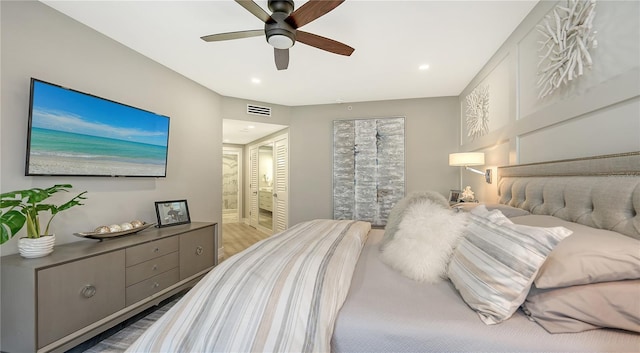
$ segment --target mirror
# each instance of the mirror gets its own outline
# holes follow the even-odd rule
[[[259,210],[258,219],[258,224],[263,227],[272,230],[273,222],[273,148],[271,144],[259,146],[258,151],[258,198],[259,196],[258,203]]]

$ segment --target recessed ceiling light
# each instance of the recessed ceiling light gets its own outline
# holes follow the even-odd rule
[[[251,82],[255,84],[260,84],[261,82],[262,81],[258,78],[253,78],[252,77]]]
[[[427,70],[429,69],[429,65],[427,64],[423,64],[419,66],[419,70]]]
[[[256,127],[253,125],[249,125],[248,127],[249,129],[253,129]]]

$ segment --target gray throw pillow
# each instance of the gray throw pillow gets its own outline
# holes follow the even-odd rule
[[[496,209],[483,216],[484,207],[480,206],[469,212],[469,223],[460,242],[454,252],[449,264],[448,273],[450,279],[466,303],[476,311],[485,324],[497,324],[511,317],[525,299],[540,267],[554,247],[572,232],[565,227],[541,228],[514,224]]]
[[[552,289],[539,289],[533,286],[524,304],[525,312],[550,333],[559,333],[580,332],[605,327],[640,332],[640,280],[627,280],[623,281],[605,282]]]
[[[540,269],[535,282],[537,288],[553,288],[594,283],[616,281],[631,279],[640,279],[640,241],[616,232],[593,228],[583,225],[566,221],[552,216],[540,215],[531,215],[520,217],[511,218],[514,223],[533,226],[552,227],[562,226],[573,231],[573,235],[561,243],[550,253],[548,258]]]

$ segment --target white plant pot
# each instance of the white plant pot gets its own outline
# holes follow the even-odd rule
[[[55,234],[50,235],[46,235],[38,238],[28,238],[24,237],[19,239],[18,245],[18,249],[21,256],[25,258],[36,258],[46,256],[53,252],[53,248],[55,243]]]

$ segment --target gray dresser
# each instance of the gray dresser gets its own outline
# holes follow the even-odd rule
[[[0,352],[62,352],[179,292],[196,284],[217,262],[217,223],[194,222],[165,228],[151,228],[136,234],[102,241],[88,240],[57,246],[51,255],[35,259],[24,259],[17,254],[1,257],[1,329]]]

